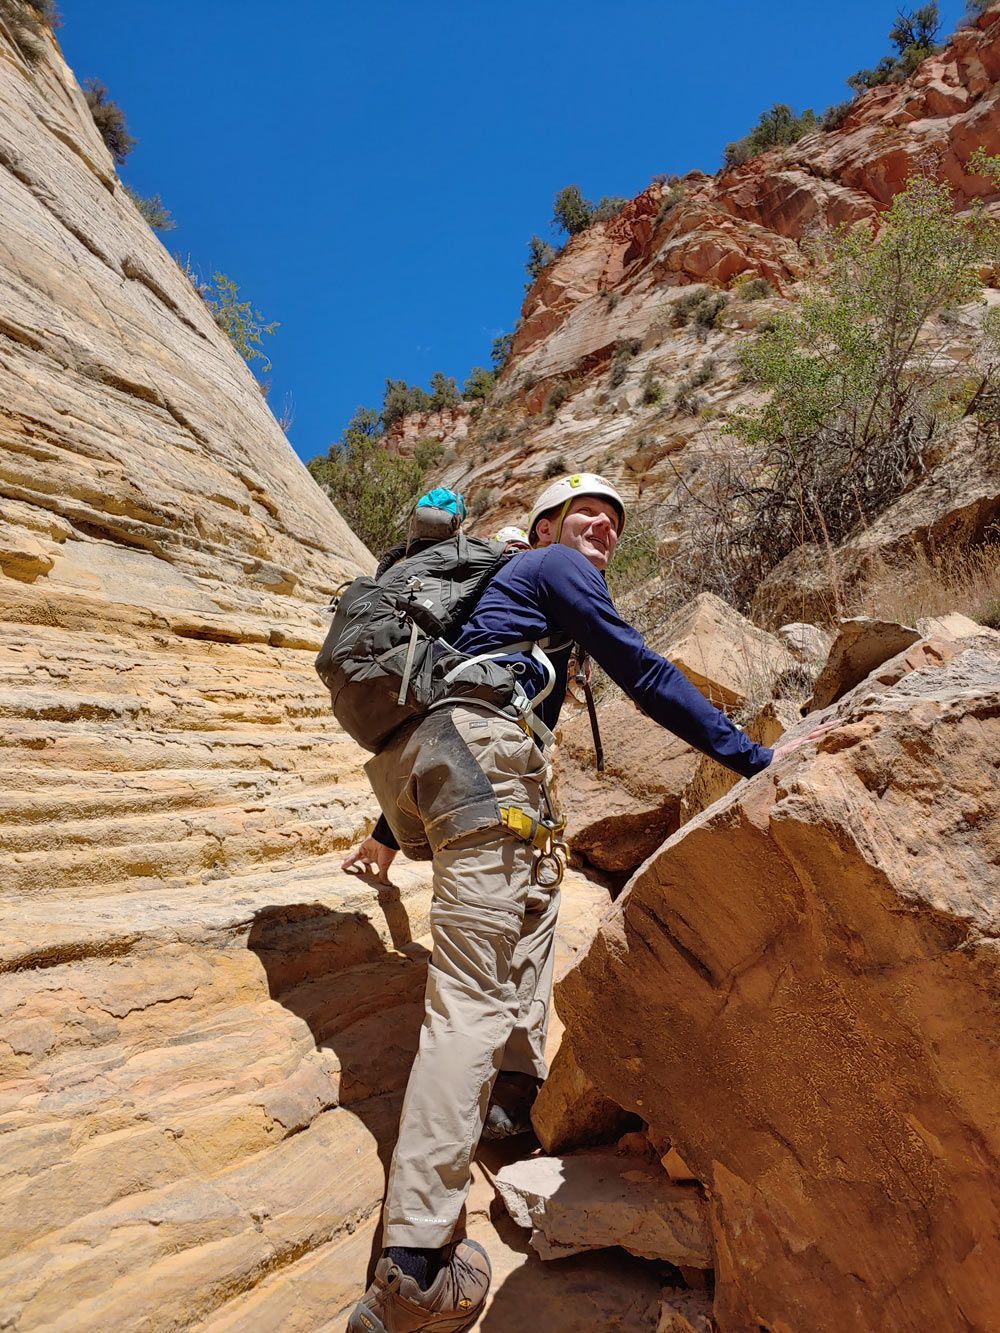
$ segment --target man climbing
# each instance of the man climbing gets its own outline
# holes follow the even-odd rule
[[[541,493],[528,522],[532,549],[508,561],[490,581],[454,644],[472,657],[499,653],[534,705],[536,724],[472,699],[437,709],[395,735],[365,767],[396,843],[418,855],[433,854],[432,950],[420,1042],[405,1094],[384,1212],[384,1246],[372,1284],[350,1318],[351,1333],[406,1333],[434,1329],[456,1333],[476,1321],[491,1281],[488,1258],[477,1243],[452,1236],[468,1190],[471,1163],[497,1086],[493,1124],[500,1134],[530,1108],[530,1097],[547,1072],[544,1054],[559,889],[537,872],[539,851],[556,819],[547,799],[547,743],[565,694],[569,649],[578,642],[643,710],[664,727],[746,778],[768,767],[774,753],[752,741],[702,696],[678,669],[654,651],[616,611],[602,576],[626,523],[625,505],[615,488],[599,476],[585,473],[559,479]],[[373,836],[346,863],[374,861],[384,873],[396,852]]]

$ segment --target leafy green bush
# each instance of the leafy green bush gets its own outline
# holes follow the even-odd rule
[[[470,498],[469,511],[471,518],[477,518],[482,516],[490,506],[496,503],[497,495],[495,488],[488,487],[477,489]]]
[[[624,206],[629,201],[623,197],[615,196],[606,196],[601,198],[591,211],[591,223],[606,221],[618,214]]]
[[[442,459],[445,451],[443,443],[431,437],[421,437],[416,441],[413,451],[413,458],[420,469],[422,477],[431,467]]]
[[[110,97],[107,87],[97,79],[89,79],[84,82],[84,94],[95,124],[115,163],[122,166],[138,141],[129,133],[123,109]]]
[[[575,386],[571,380],[565,379],[559,379],[551,388],[546,399],[546,418],[551,422],[555,417],[559,409],[571,395]]]
[[[430,394],[418,386],[411,386],[403,380],[393,380],[387,377],[384,391],[380,419],[382,428],[387,431],[397,422],[408,414],[428,411],[431,406]]]
[[[499,374],[510,355],[515,334],[510,332],[501,335],[494,339],[491,346],[491,360],[495,369]]]
[[[218,271],[213,277],[212,285],[204,286],[201,293],[218,326],[249,365],[256,359],[262,360],[262,374],[270,370],[271,362],[262,348],[262,337],[273,335],[279,326],[277,322],[265,323],[263,315],[252,307],[250,302],[239,300],[239,289],[235,281]]]
[[[768,281],[760,276],[741,283],[737,289],[737,294],[740,300],[748,302],[766,298],[774,295],[774,289]]]
[[[651,406],[658,404],[664,396],[664,390],[660,381],[656,378],[652,368],[648,368],[644,374],[640,384],[641,400],[644,405]]]
[[[524,268],[530,280],[529,285],[535,281],[544,269],[550,265],[558,256],[558,252],[549,244],[536,235],[532,235],[528,242],[529,256]]]
[[[591,225],[594,206],[582,196],[580,189],[577,185],[569,185],[557,192],[553,204],[552,225],[554,229],[563,231],[572,236],[585,230]]]
[[[175,229],[176,223],[159,194],[148,197],[140,196],[131,186],[125,185],[125,192],[148,225],[157,231],[169,231]]]
[[[455,379],[438,370],[432,374],[430,380],[430,409],[437,411],[456,406],[461,400]]]
[[[684,186],[678,182],[668,188],[661,201],[660,206],[654,220],[654,228],[658,227],[682,200],[685,194]]]
[[[656,530],[653,522],[636,522],[632,521],[616,545],[613,557],[606,569],[606,581],[612,596],[617,599],[645,583],[659,571]]]
[[[377,554],[400,540],[404,535],[410,509],[422,490],[427,456],[408,458],[390,454],[384,444],[379,413],[371,409],[358,408],[339,441],[330,447],[327,456],[310,460],[309,471],[341,513],[349,525],[371,551]]]
[[[736,410],[725,427],[741,447],[729,447],[716,462],[714,478],[705,488],[712,519],[705,526],[704,567],[711,551],[716,575],[715,589],[745,608],[766,572],[802,543],[837,544],[881,512],[901,494],[920,471],[929,445],[956,419],[997,401],[1000,317],[985,316],[980,363],[974,374],[941,353],[949,332],[934,333],[933,317],[941,310],[966,304],[981,295],[980,268],[1000,260],[1000,226],[980,208],[956,218],[950,187],[916,175],[881,216],[878,232],[862,226],[843,230],[816,251],[817,270],[798,308],[782,314],[742,352],[747,373],[769,395],[764,405]]]
[[[695,370],[679,381],[673,401],[675,411],[683,415],[696,416],[704,405],[704,399],[693,391],[711,381],[715,371],[715,361],[709,357]]]
[[[681,327],[692,323],[705,331],[716,326],[719,316],[728,303],[728,297],[723,293],[714,290],[704,291],[692,288],[672,303],[671,319],[674,327]]]
[[[817,129],[819,123],[814,112],[809,108],[797,116],[787,104],[777,103],[761,114],[757,126],[743,138],[727,145],[724,151],[724,166],[731,167],[744,164],[773,147],[793,144],[804,135]]]
[[[622,384],[626,378],[629,364],[641,348],[641,340],[637,338],[632,338],[619,341],[611,364],[610,386],[615,389]]]
[[[940,29],[939,5],[934,0],[909,13],[901,11],[888,35],[896,50],[896,54],[883,57],[873,69],[863,69],[846,79],[847,85],[859,92],[889,83],[900,82],[910,75],[924,59],[941,49],[937,42]]]
[[[496,371],[477,366],[472,368],[463,386],[463,397],[467,400],[481,400],[485,402],[490,398],[496,383]]]
[[[556,194],[553,204],[552,226],[556,230],[565,232],[569,236],[577,235],[595,223],[607,220],[616,215],[628,201],[624,197],[604,196],[595,204],[584,198],[578,185],[568,185]]]
[[[819,128],[825,132],[833,131],[841,126],[854,105],[854,99],[848,99],[842,102],[832,105],[825,110],[820,117]]]

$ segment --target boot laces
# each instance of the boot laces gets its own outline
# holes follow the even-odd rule
[[[461,1256],[456,1248],[446,1266],[448,1272],[450,1289],[449,1296],[452,1305],[457,1308],[459,1299],[463,1296],[463,1280],[468,1281],[473,1291],[479,1284],[481,1276],[479,1270],[470,1262]]]

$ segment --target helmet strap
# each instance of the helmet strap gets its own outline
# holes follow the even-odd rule
[[[553,544],[560,544],[564,522],[575,496],[571,496],[563,505],[559,513],[556,524],[554,540]]]

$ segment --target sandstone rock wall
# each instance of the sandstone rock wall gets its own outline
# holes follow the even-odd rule
[[[378,1153],[396,1118],[385,1097],[401,1087],[420,1017],[426,878],[402,871],[397,892],[382,893],[338,873],[339,853],[367,826],[373,811],[357,748],[336,728],[312,666],[331,589],[373,563],[294,456],[251,376],[187,280],[130,204],[56,43],[30,68],[0,30],[0,712],[3,716],[0,935],[0,1324],[14,1329],[190,1328],[290,1264],[332,1245],[378,1209],[383,1178]]]

